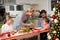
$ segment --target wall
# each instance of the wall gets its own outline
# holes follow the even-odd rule
[[[51,0],[16,0],[16,4],[23,4],[24,6],[24,10],[26,10],[30,5],[33,7],[34,7],[34,9],[40,10],[45,9],[46,10],[48,14],[53,14],[55,12],[51,11]],[[6,7],[6,11],[10,10],[9,9],[7,5]],[[16,12],[12,13],[10,14],[16,14]],[[32,5],[30,4],[34,4]],[[28,4],[28,5],[27,6],[27,4]],[[16,9],[16,8],[15,7],[15,9]],[[12,12],[12,11],[11,10],[11,12]]]
[[[34,7],[39,10],[45,9],[49,15],[50,14],[50,15],[53,14],[55,12],[51,11],[51,0],[17,0],[16,2],[17,2],[17,4],[38,4],[38,6]],[[38,7],[39,6],[39,7]]]
[[[34,4],[30,5],[24,5],[24,10],[26,10],[30,7],[31,7],[35,10],[38,10],[39,8],[38,4]]]
[[[38,4],[38,0],[16,0],[16,4]]]
[[[39,4],[38,2],[39,6],[39,10],[45,9],[46,10],[48,14],[52,14],[54,12],[52,11],[51,10],[51,0],[39,0]]]
[[[31,6],[29,5],[24,5],[24,10],[25,10]]]

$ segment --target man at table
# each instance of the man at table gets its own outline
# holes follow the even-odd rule
[[[41,29],[40,32],[41,30],[40,36],[40,40],[47,40],[47,34],[49,30],[49,24],[45,25],[43,21],[46,19],[47,19],[47,15],[45,10],[41,10],[39,17],[40,17],[38,21],[38,26],[42,28]],[[46,22],[48,22],[47,20]],[[47,26],[47,27],[46,28],[46,26]]]

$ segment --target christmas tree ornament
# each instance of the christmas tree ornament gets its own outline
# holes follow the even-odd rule
[[[55,36],[54,35],[53,40],[56,40],[57,37]]]
[[[58,4],[58,8],[60,9],[60,4]]]
[[[55,29],[53,32],[54,33],[56,33]]]
[[[48,39],[50,40],[51,38],[52,37],[48,34],[50,33],[46,34],[48,35]]]
[[[58,3],[60,2],[57,0],[57,4]]]
[[[53,10],[55,13],[56,8],[54,6]]]
[[[51,21],[55,19],[51,18]]]
[[[54,15],[57,17],[58,15],[59,14]]]
[[[60,22],[56,19],[53,21],[56,23]]]
[[[59,20],[60,22],[60,18],[59,16]]]
[[[52,15],[52,18],[55,19],[57,17],[54,15]]]
[[[58,17],[60,17],[60,12],[58,12]]]
[[[59,33],[59,32],[58,31],[58,33]]]
[[[52,26],[51,29],[54,29]]]
[[[58,33],[57,36],[58,37],[59,37]]]
[[[59,31],[60,33],[60,28],[58,29]]]
[[[59,38],[56,38],[56,40],[59,40]]]
[[[57,10],[56,13],[58,12]]]

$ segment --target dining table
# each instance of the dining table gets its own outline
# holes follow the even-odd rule
[[[39,28],[36,28],[31,30],[32,31],[21,33],[17,32],[15,34],[12,34],[10,32],[7,32],[7,33],[2,33],[2,34],[0,34],[0,40],[13,40],[13,39],[16,39],[16,40],[28,40],[29,38],[32,38],[35,37],[34,40],[40,40],[40,34],[41,33]],[[8,34],[10,34],[10,36],[7,36]],[[3,36],[5,35],[6,37]],[[37,39],[35,39],[35,38],[37,38]],[[36,36],[36,37],[35,36]]]

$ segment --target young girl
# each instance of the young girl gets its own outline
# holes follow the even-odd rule
[[[9,17],[6,21],[5,19],[5,23],[4,21],[5,25],[4,23],[1,29],[1,33],[12,32],[13,31],[13,27],[12,24],[13,20],[12,17]]]
[[[43,32],[48,31],[50,30],[48,30],[49,28],[49,19],[47,17],[45,20],[44,18],[43,25],[44,23],[44,28],[40,30]]]

